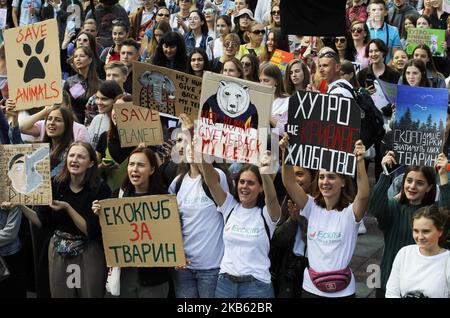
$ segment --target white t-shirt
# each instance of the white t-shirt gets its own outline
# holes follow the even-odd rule
[[[109,116],[105,113],[102,113],[97,115],[93,118],[91,123],[88,128],[89,138],[89,142],[93,147],[95,150],[98,143],[101,134],[104,132],[109,130],[110,122]]]
[[[327,93],[335,95],[339,95],[344,96],[349,98],[353,98],[353,96],[351,92],[347,89],[339,86],[338,83],[343,83],[353,89],[353,86],[347,81],[343,79],[338,79],[340,80],[337,80],[328,85],[328,88]]]
[[[272,109],[271,116],[277,120],[277,124],[275,128],[275,133],[279,135],[283,135],[285,130],[285,124],[287,124],[288,118],[289,97],[281,97],[274,99],[274,100],[272,104]]]
[[[227,193],[227,197],[223,205],[218,209],[222,214],[225,221],[232,210],[234,210],[225,225],[223,237],[225,246],[225,250],[220,267],[220,273],[227,273],[234,276],[240,276],[251,275],[258,280],[268,284],[271,282],[271,276],[269,271],[270,263],[269,255],[270,243],[261,214],[261,208],[257,207],[246,209],[238,202],[234,198],[230,193]],[[263,215],[269,228],[271,238],[277,223],[272,221],[265,205],[263,210]]]
[[[217,38],[208,44],[207,49],[207,54],[210,61],[211,61],[216,58],[221,57],[222,57],[224,53],[223,50],[223,42],[221,38],[219,37]]]
[[[414,294],[422,293],[424,296],[432,298],[448,298],[450,295],[449,285],[450,287],[450,252],[446,251],[440,254],[432,256],[425,256],[421,254],[417,244],[406,246],[399,250],[394,260],[390,276],[386,286],[386,298],[398,298],[403,297],[409,293]]]
[[[187,267],[191,269],[200,270],[219,268],[224,251],[223,238],[223,218],[214,202],[206,194],[202,186],[202,180],[200,175],[193,179],[186,173],[177,195],[177,201],[182,222],[182,228],[185,256],[191,262]],[[228,192],[229,190],[225,174],[220,169],[216,169],[220,177],[220,183],[223,190]],[[176,186],[179,176],[177,176],[170,185],[169,190],[169,194],[175,194]]]
[[[308,219],[307,241],[309,265],[317,272],[326,272],[340,270],[345,268],[349,265],[356,246],[359,226],[360,222],[356,222],[352,204],[341,211],[334,210],[328,211],[316,204],[313,197],[308,196],[308,201],[304,209],[300,211],[301,215]],[[354,275],[352,274],[351,282],[347,288],[338,292],[332,293],[326,293],[319,290],[315,287],[310,278],[308,270],[305,268],[303,284],[303,289],[315,295],[332,298],[349,296],[355,293],[356,288]]]

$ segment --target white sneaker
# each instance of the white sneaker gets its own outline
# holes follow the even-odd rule
[[[358,233],[359,234],[361,234],[362,235],[367,233],[367,230],[364,224],[364,221],[362,220],[359,226]]]

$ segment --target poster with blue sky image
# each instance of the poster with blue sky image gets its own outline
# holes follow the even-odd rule
[[[439,153],[441,152],[444,141],[448,102],[448,90],[431,88],[415,87],[399,85],[396,103],[396,112],[394,124],[394,128],[392,132],[393,149],[396,154],[398,164],[428,166],[434,166],[435,160]]]

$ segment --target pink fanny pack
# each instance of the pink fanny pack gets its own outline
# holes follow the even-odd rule
[[[350,284],[352,276],[352,272],[349,266],[344,269],[336,271],[324,272],[318,272],[314,271],[310,266],[308,269],[309,275],[313,284],[317,287],[316,288],[323,292],[330,293],[337,292],[343,290]]]

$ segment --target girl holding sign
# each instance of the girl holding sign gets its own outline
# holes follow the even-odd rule
[[[51,205],[38,207],[36,212],[24,205],[3,204],[8,207],[19,206],[22,212],[34,225],[50,230],[53,234],[48,245],[48,264],[51,296],[55,298],[99,298],[104,296],[104,288],[106,280],[106,263],[101,241],[101,231],[98,218],[89,207],[95,199],[104,199],[109,198],[111,194],[107,185],[99,178],[95,153],[91,146],[87,142],[77,141],[70,145],[62,170],[52,181],[52,191],[53,201]],[[74,286],[68,283],[68,273],[74,273],[79,275],[74,281]]]
[[[357,162],[357,195],[353,197],[353,180],[349,177],[326,171],[320,170],[316,178],[317,188],[313,196],[307,195],[304,190],[296,181],[293,167],[285,164],[283,160],[282,175],[283,183],[289,195],[300,210],[300,215],[305,217],[308,221],[307,237],[309,266],[304,273],[302,298],[319,298],[328,297],[332,298],[355,297],[355,278],[349,266],[356,244],[359,226],[364,216],[369,197],[369,183],[364,161],[365,147],[360,139],[355,144],[354,152]],[[283,153],[283,159],[288,145],[288,137],[286,134],[280,142],[280,147]]]
[[[138,197],[148,195],[168,194],[163,182],[155,153],[147,147],[138,147],[132,151],[127,164],[127,174],[118,195],[120,197]],[[169,290],[169,269],[156,267],[150,268],[122,267],[120,275],[120,297],[125,298],[167,298]],[[98,200],[92,201],[92,211],[97,215],[101,210],[101,206]]]
[[[278,202],[273,180],[270,174],[270,155],[263,160],[263,165],[259,168],[253,165],[244,165],[236,177],[236,188],[233,195],[224,191],[221,185],[219,174],[211,164],[201,163],[202,174],[215,202],[219,207],[218,211],[222,213],[225,225],[223,235],[225,249],[220,268],[215,295],[218,298],[274,298],[274,293],[269,270],[270,264],[269,253],[270,241],[281,213],[281,209]]]
[[[411,219],[421,207],[435,203],[436,191],[436,183],[435,172],[438,171],[440,182],[439,188],[440,192],[439,201],[438,205],[443,207],[448,206],[450,199],[450,186],[448,182],[447,172],[446,168],[447,164],[447,159],[444,154],[440,154],[437,159],[435,165],[435,170],[431,167],[408,166],[404,174],[400,195],[393,198],[388,198],[388,191],[391,181],[391,176],[387,174],[387,170],[381,175],[373,191],[372,197],[369,204],[369,212],[377,218],[379,228],[383,231],[385,240],[385,246],[381,261],[381,289],[377,289],[377,297],[384,297],[387,282],[395,256],[402,247],[413,244],[414,242],[411,230]],[[390,167],[396,163],[394,151],[390,151],[382,158],[382,165]]]
[[[220,265],[224,250],[223,239],[223,218],[214,201],[198,166],[194,161],[193,145],[189,143],[192,135],[186,130],[178,134],[177,139],[178,154],[185,158],[187,162],[181,162],[178,167],[180,173],[169,186],[169,193],[176,194],[181,218],[184,251],[187,261],[186,267],[177,269],[174,273],[174,283],[176,298],[214,298]],[[225,173],[220,169],[216,168],[220,181],[220,185],[224,191],[230,192],[228,179]],[[192,129],[194,124],[182,114],[180,118],[183,123],[182,130],[187,122]]]

